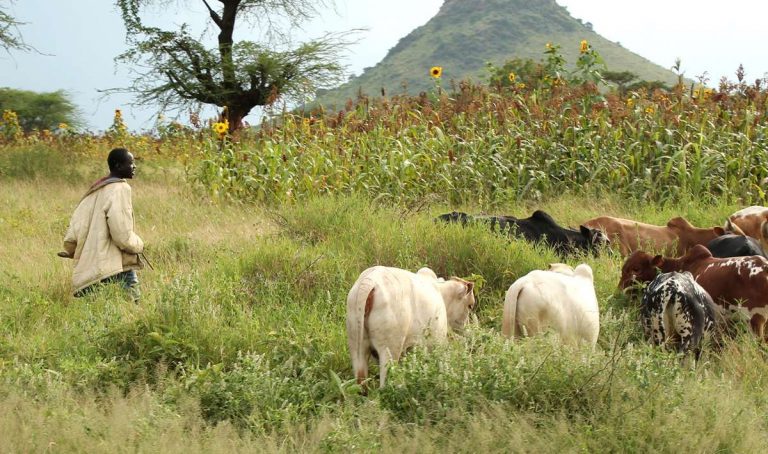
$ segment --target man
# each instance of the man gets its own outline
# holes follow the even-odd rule
[[[138,255],[143,252],[143,241],[134,232],[131,193],[131,188],[126,180],[134,177],[136,167],[133,156],[126,148],[115,148],[109,153],[107,161],[110,173],[94,183],[80,201],[71,219],[64,241],[64,251],[58,255],[75,259],[72,281],[74,297],[83,296],[91,292],[101,283],[117,282],[129,292],[135,303],[140,295],[136,271],[144,267]]]

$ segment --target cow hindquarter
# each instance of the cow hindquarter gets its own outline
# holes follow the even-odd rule
[[[663,345],[667,336],[664,321],[664,315],[666,304],[666,296],[662,292],[652,291],[646,291],[643,297],[643,301],[641,311],[641,317],[643,329],[646,337],[655,345]]]
[[[558,302],[560,315],[559,319],[561,336],[569,343],[574,344],[582,342],[595,346],[599,333],[599,310],[592,280],[576,276],[566,285],[562,299]]]
[[[753,256],[749,257],[735,257],[724,259],[714,259],[700,266],[698,272],[694,274],[698,283],[709,293],[716,305],[730,312],[737,312],[746,316],[750,322],[750,327],[755,335],[762,339],[767,340],[765,326],[768,319],[768,262],[761,258]]]
[[[524,336],[534,336],[546,330],[557,315],[551,306],[549,301],[542,299],[536,289],[528,287],[523,289],[519,296],[517,312],[517,332]]]
[[[585,322],[581,304],[575,301],[573,295],[569,295],[569,291],[574,291],[570,286],[564,285],[562,281],[576,279],[575,277],[568,276],[559,278],[552,282],[529,282],[518,295],[517,318],[518,332],[524,335],[531,336],[544,332],[550,329],[556,332],[563,342],[574,343],[583,337],[581,332]]]
[[[393,298],[389,295],[383,295],[380,299],[377,294],[371,310],[366,320],[366,329],[371,347],[378,353],[380,363],[386,357],[394,360],[398,360],[408,339],[412,323],[412,316],[409,305],[400,299]]]
[[[677,345],[679,351],[687,351],[699,345],[702,336],[703,326],[695,312],[698,308],[695,306],[695,302],[684,294],[678,293],[670,300],[665,308],[663,320],[664,330],[668,336],[668,340]]]

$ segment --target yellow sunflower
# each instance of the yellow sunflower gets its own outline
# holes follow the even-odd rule
[[[431,78],[432,77],[436,79],[441,78],[443,70],[441,66],[433,66],[430,71]]]
[[[510,72],[508,76],[509,81],[513,83],[515,82],[516,78],[516,76],[514,72]]]
[[[580,53],[584,54],[585,53],[588,51],[589,47],[587,40],[582,40],[580,44]]]
[[[215,133],[219,134],[221,136],[225,135],[228,131],[228,122],[226,121],[224,122],[217,122],[212,125],[212,127]]]

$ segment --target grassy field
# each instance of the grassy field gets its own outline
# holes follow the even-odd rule
[[[38,149],[31,168],[19,154],[0,152],[0,385],[0,451],[5,452],[297,452],[443,452],[447,451],[580,452],[761,452],[768,444],[768,417],[766,349],[747,334],[739,336],[720,351],[707,350],[697,366],[650,346],[642,339],[635,304],[616,291],[622,258],[608,251],[597,257],[573,257],[568,263],[586,262],[593,266],[601,312],[601,332],[596,353],[562,347],[550,336],[508,343],[499,335],[503,294],[515,278],[559,259],[550,251],[496,236],[480,227],[465,228],[433,224],[433,216],[454,208],[478,212],[483,206],[434,204],[406,205],[375,202],[355,195],[328,195],[275,205],[216,202],[189,189],[182,165],[160,159],[142,161],[133,186],[136,225],[155,269],[139,273],[144,297],[137,306],[113,287],[81,300],[69,296],[70,263],[56,256],[71,212],[89,183],[105,171],[102,157],[73,157]],[[414,270],[427,264],[440,275],[483,276],[478,310],[470,327],[444,347],[432,351],[414,350],[392,370],[388,386],[363,396],[352,378],[344,326],[346,293],[362,270],[377,263]],[[643,203],[608,194],[598,198],[572,191],[567,195],[542,197],[537,203],[496,202],[495,212],[523,216],[540,207],[564,224],[574,225],[595,215],[608,214],[659,223],[683,214],[697,225],[715,225],[741,206],[727,203]]]
[[[767,348],[743,331],[719,349],[706,349],[698,365],[647,344],[640,330],[636,303],[616,290],[622,259],[614,253],[568,258],[571,265],[584,261],[592,265],[601,312],[601,331],[596,352],[561,347],[551,335],[511,342],[500,336],[503,295],[515,278],[559,260],[551,250],[499,237],[480,226],[465,227],[434,224],[434,216],[455,209],[526,216],[539,207],[571,227],[596,215],[613,215],[661,225],[679,214],[698,226],[721,225],[727,215],[749,204],[766,204],[768,96],[764,83],[723,83],[717,91],[678,87],[668,92],[602,92],[579,78],[563,81],[554,71],[532,87],[463,85],[455,91],[366,102],[334,114],[283,115],[254,129],[219,138],[206,126],[159,125],[152,134],[130,135],[121,115],[103,136],[67,130],[24,133],[16,123],[0,123],[0,433],[0,452],[358,452],[680,452],[763,452],[768,445]],[[364,395],[352,376],[344,326],[346,294],[361,271],[377,263],[414,270],[429,265],[438,275],[470,278],[478,282],[478,307],[469,328],[432,352],[416,348],[391,370],[387,386]],[[136,227],[154,267],[140,272],[143,299],[137,306],[115,287],[78,300],[69,295],[71,263],[56,256],[73,209],[90,183],[106,172],[104,158],[110,148],[124,145],[136,153],[140,170],[133,186]]]

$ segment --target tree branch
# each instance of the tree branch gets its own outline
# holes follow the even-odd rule
[[[209,12],[209,14],[211,18],[216,24],[220,29],[223,28],[223,24],[221,18],[216,11],[212,9],[207,0],[202,0]]]

